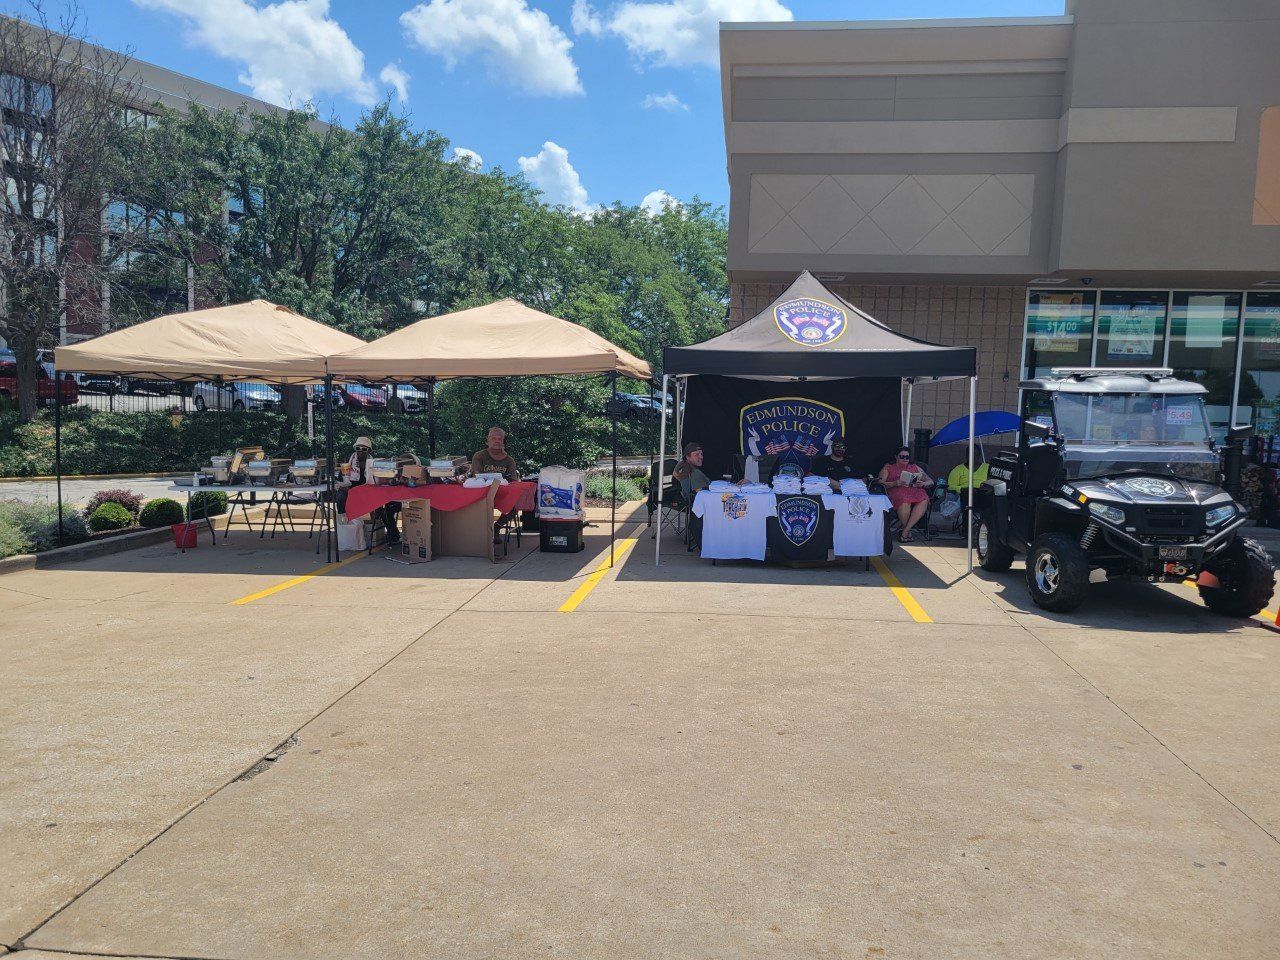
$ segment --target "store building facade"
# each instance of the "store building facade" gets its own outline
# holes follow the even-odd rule
[[[1207,385],[1214,426],[1223,434],[1232,419],[1258,426],[1257,459],[1280,466],[1280,23],[1276,0],[1068,0],[1063,16],[1046,18],[722,25],[720,37],[724,121],[731,192],[728,260],[732,324],[770,303],[800,269],[809,269],[845,297],[899,331],[944,343],[979,346],[979,409],[1014,409],[1018,379],[1053,366],[1168,366]],[[936,428],[967,410],[965,387],[942,384],[914,390],[915,424]]]

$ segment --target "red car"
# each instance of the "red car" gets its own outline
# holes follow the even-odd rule
[[[56,381],[58,385],[55,389],[55,380],[44,364],[38,364],[37,398],[39,405],[51,405],[59,394],[63,405],[72,405],[78,403],[78,386],[70,374],[65,374]],[[16,402],[18,394],[17,373],[17,366],[12,354],[0,354],[0,399]]]

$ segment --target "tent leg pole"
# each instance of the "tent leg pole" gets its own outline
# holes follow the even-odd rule
[[[673,414],[675,422],[675,449],[678,455],[682,455],[683,441],[681,407],[683,399],[683,392],[684,383],[680,377],[675,378],[675,404]]]
[[[911,433],[911,419],[914,379],[907,379],[907,389],[906,409],[903,428],[903,445],[909,445]]]
[[[976,405],[976,377],[970,377],[969,429],[968,450],[968,505],[966,531],[967,535],[967,576],[973,573],[973,515],[974,493],[973,477],[974,473],[974,452]]]
[[[427,388],[428,422],[428,446],[430,459],[435,459],[437,454],[436,449],[436,420],[435,397],[435,379],[428,381]]]
[[[666,443],[666,428],[667,394],[669,377],[664,374],[662,381],[661,407],[659,412],[660,418],[658,460],[655,467],[656,476],[654,478],[656,494],[657,520],[657,528],[655,538],[655,566],[660,565],[660,554],[663,523],[662,510],[662,502]]]
[[[610,558],[610,569],[614,564],[616,529],[617,461],[617,375],[616,371],[610,376],[612,393],[611,411],[612,450],[611,523]]]
[[[222,453],[222,377],[215,377],[214,381],[215,389],[215,398],[216,408],[215,412],[216,424],[216,445],[218,454]]]
[[[338,468],[335,457],[334,442],[332,390],[332,375],[326,375],[324,382],[324,396],[327,470],[328,476],[329,522],[326,537],[326,562],[332,563],[338,559],[336,545],[336,534],[337,512],[335,478],[335,472]]]
[[[62,382],[59,378],[58,372],[55,367],[54,373],[55,437],[55,466],[58,526],[57,542],[60,547],[64,542],[64,527],[62,490],[61,481],[62,477],[61,454],[61,430]]]

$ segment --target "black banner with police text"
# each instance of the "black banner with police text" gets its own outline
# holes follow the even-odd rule
[[[901,440],[901,381],[897,378],[865,378],[819,381],[768,381],[706,375],[689,378],[683,435],[684,442],[696,441],[704,447],[705,471],[713,480],[735,471],[735,457],[742,454],[779,457],[779,462],[795,464],[806,473],[814,458],[829,453],[833,440],[845,438],[848,459],[860,473],[875,474],[891,459]]]

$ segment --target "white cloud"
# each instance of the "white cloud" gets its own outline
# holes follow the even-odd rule
[[[482,156],[475,151],[464,147],[459,147],[455,146],[450,161],[451,162],[460,164],[474,170],[478,170],[483,168],[484,162]]]
[[[577,67],[570,53],[573,43],[540,9],[530,7],[525,0],[432,0],[416,5],[399,18],[407,39],[424,51],[439,56],[450,71],[465,60],[475,57],[493,74],[526,93],[551,96],[567,96],[584,93]]]
[[[584,34],[596,37],[600,36],[604,30],[604,23],[591,3],[586,0],[574,0],[571,15],[571,23],[575,34]]]
[[[640,105],[645,109],[659,109],[674,112],[683,111],[688,112],[690,108],[672,91],[662,95],[652,94],[647,94]]]
[[[405,103],[408,99],[408,87],[410,76],[396,63],[388,63],[382,69],[379,75],[380,82],[394,89],[400,103]]]
[[[548,203],[565,205],[582,214],[593,213],[594,207],[589,203],[587,191],[581,182],[580,176],[569,160],[568,150],[552,141],[545,141],[539,153],[534,156],[518,158],[519,167],[531,183],[540,190]]]
[[[259,6],[246,0],[133,0],[140,7],[169,12],[184,18],[188,40],[222,57],[244,64],[237,80],[249,88],[256,97],[281,106],[299,105],[321,94],[343,95],[360,104],[372,104],[376,99],[375,87],[365,73],[364,55],[338,23],[329,16],[329,0],[284,0]]]
[[[603,24],[608,32],[621,38],[633,54],[663,66],[718,65],[719,25],[720,21],[789,21],[793,19],[791,11],[778,0],[669,0],[665,2],[641,2],[637,0],[626,0],[613,9]]]
[[[639,206],[651,216],[656,216],[663,212],[668,206],[679,209],[682,205],[664,190],[657,189],[645,195]]]

